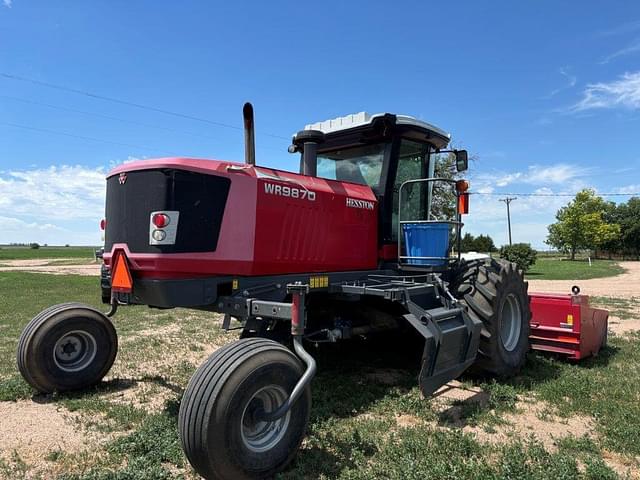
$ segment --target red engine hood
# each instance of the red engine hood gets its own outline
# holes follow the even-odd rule
[[[291,172],[259,166],[253,166],[237,162],[218,160],[176,157],[161,158],[136,161],[119,165],[108,173],[107,178],[122,173],[134,171],[164,168],[176,168],[184,170],[207,174],[221,173],[225,175],[236,174],[262,179],[278,181],[290,181],[311,188],[323,190],[331,190],[337,193],[365,200],[376,201],[376,197],[370,187],[354,183],[311,177]]]

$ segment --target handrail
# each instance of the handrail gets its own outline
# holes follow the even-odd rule
[[[409,220],[402,220],[402,192],[404,187],[410,184],[421,183],[430,183],[441,182],[450,184],[457,200],[459,193],[455,187],[457,180],[435,177],[428,178],[407,180],[400,185],[398,193],[399,194],[398,205],[398,219],[397,238],[398,244],[397,248],[399,265],[403,264],[402,259],[427,260],[448,260],[452,256],[440,257],[419,257],[405,256],[401,255],[401,245],[403,233],[401,228],[403,224],[414,223],[430,223],[449,224],[455,226],[458,246],[458,259],[460,259],[460,235],[462,223],[459,208],[459,202],[455,201],[455,218],[458,220],[417,220],[413,221]],[[433,203],[431,198],[432,192],[430,190],[428,201],[426,216],[429,217]]]

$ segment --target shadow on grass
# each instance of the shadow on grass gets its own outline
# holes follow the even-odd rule
[[[313,400],[312,421],[320,421],[332,417],[349,417],[354,416],[368,409],[371,405],[388,396],[397,397],[403,395],[417,385],[417,380],[423,348],[423,342],[417,335],[409,334],[391,333],[373,336],[366,340],[355,339],[348,342],[322,345],[314,351],[310,349],[318,364],[318,374],[312,385]]]
[[[477,391],[466,398],[459,400],[455,400],[452,405],[438,414],[437,424],[440,426],[457,429],[461,429],[468,425],[475,424],[481,415],[491,410],[491,394],[484,391]]]

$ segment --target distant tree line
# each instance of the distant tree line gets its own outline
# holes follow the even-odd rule
[[[549,232],[546,243],[575,259],[576,253],[584,250],[593,251],[594,256],[600,255],[630,257],[640,260],[640,198],[632,197],[627,202],[618,204],[610,201],[606,201],[591,189],[584,189],[577,194],[575,198],[557,212],[556,217],[556,222],[548,227]]]
[[[28,247],[32,249],[38,249],[40,248],[40,244],[36,242],[24,243],[14,242],[10,242],[12,243],[6,244],[6,246],[13,247]],[[43,246],[48,248],[48,244],[45,243]],[[69,247],[69,244],[66,244],[65,247]]]
[[[476,237],[469,233],[465,233],[461,240],[461,246],[460,248],[461,252],[477,252],[488,253],[495,252],[497,249],[492,238],[488,235],[481,234]]]

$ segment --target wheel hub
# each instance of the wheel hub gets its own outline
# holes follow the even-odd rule
[[[69,338],[66,343],[62,346],[62,352],[66,355],[70,357],[71,357],[73,353],[78,352],[78,346],[79,344],[76,339],[73,339]]]
[[[254,394],[245,407],[241,420],[241,438],[246,448],[253,452],[259,453],[272,449],[282,438],[286,432],[290,421],[290,411],[283,416],[273,421],[263,421],[260,414],[263,412],[272,412],[286,401],[288,396],[285,390],[281,387],[277,385],[270,385],[260,389]]]
[[[57,367],[66,372],[75,372],[84,369],[94,360],[97,349],[95,338],[88,332],[79,330],[75,330],[67,333],[59,339],[54,346],[53,357],[54,362]]]
[[[510,292],[507,296],[503,305],[500,317],[500,337],[504,348],[508,351],[512,351],[517,347],[520,337],[522,322],[522,310],[515,294]]]

